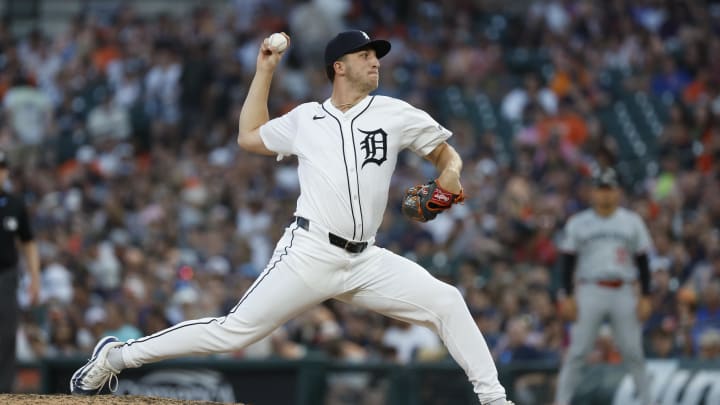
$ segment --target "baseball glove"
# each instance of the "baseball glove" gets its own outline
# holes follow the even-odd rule
[[[433,219],[440,213],[450,208],[454,204],[464,202],[464,194],[462,189],[458,195],[445,190],[435,181],[430,181],[429,183],[416,185],[407,189],[402,202],[402,211],[405,216],[410,219],[421,222],[426,222]]]

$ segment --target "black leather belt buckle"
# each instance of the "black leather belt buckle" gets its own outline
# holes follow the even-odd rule
[[[351,253],[361,253],[367,248],[368,242],[355,242],[349,241],[339,236],[329,232],[329,239],[330,243],[343,249]]]
[[[357,242],[349,241],[339,236],[329,232],[329,242],[333,245],[341,248],[351,253],[360,253],[364,251],[368,246],[368,242]],[[309,232],[309,225],[310,221],[304,217],[296,216],[295,221],[299,227]]]

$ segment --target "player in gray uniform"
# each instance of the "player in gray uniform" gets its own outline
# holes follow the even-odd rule
[[[378,88],[380,58],[390,51],[390,42],[372,39],[363,31],[349,31],[339,34],[328,43],[325,54],[326,73],[333,84],[333,94],[325,101],[303,103],[282,116],[270,120],[267,104],[271,81],[282,53],[263,41],[257,56],[256,72],[240,115],[238,144],[250,152],[276,156],[297,155],[300,191],[293,223],[286,228],[266,268],[227,316],[187,321],[143,338],[122,342],[107,336],[97,344],[90,361],[73,374],[70,384],[72,393],[94,394],[124,369],[180,356],[226,352],[240,349],[262,338],[291,318],[331,297],[405,321],[430,327],[442,338],[452,356],[465,371],[481,403],[485,405],[508,405],[504,388],[499,382],[492,356],[459,291],[435,278],[416,263],[375,245],[375,234],[381,223],[388,199],[390,182],[400,150],[408,149],[429,160],[439,170],[433,195],[446,202],[462,194],[460,175],[462,161],[457,153],[446,141],[451,133],[424,112],[401,100],[368,94]]]
[[[619,182],[615,171],[611,168],[605,168],[593,180],[592,207],[574,215],[567,221],[562,249],[563,280],[566,296],[561,303],[561,311],[566,319],[576,321],[572,328],[570,346],[560,373],[556,395],[556,405],[566,405],[570,403],[573,393],[579,382],[586,355],[593,349],[599,329],[606,320],[610,323],[617,346],[634,379],[640,404],[649,405],[648,383],[642,346],[642,323],[650,313],[648,253],[651,247],[650,236],[642,219],[638,214],[619,206],[620,196]],[[636,279],[640,283],[641,297],[636,296]]]

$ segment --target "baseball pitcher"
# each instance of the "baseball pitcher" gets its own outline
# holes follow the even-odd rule
[[[276,156],[297,155],[301,191],[293,220],[279,241],[269,264],[237,304],[226,316],[187,321],[147,337],[123,342],[108,336],[98,343],[89,362],[77,371],[71,380],[72,393],[94,393],[123,369],[176,357],[238,350],[262,338],[294,316],[330,298],[357,305],[397,319],[430,327],[442,338],[452,356],[465,371],[481,404],[509,405],[488,348],[457,289],[436,279],[416,263],[375,245],[375,236],[387,204],[390,182],[400,150],[408,149],[428,159],[438,169],[438,179],[408,189],[402,211],[413,220],[426,221],[463,200],[460,172],[462,165],[459,155],[446,141],[451,133],[423,111],[395,98],[369,95],[379,86],[380,59],[390,51],[390,42],[372,39],[363,31],[346,31],[329,40],[325,53],[326,74],[332,83],[332,95],[324,101],[301,104],[283,116],[270,120],[267,104],[272,77],[287,43],[277,36],[261,45],[257,58],[256,71],[240,115],[238,144],[247,151]]]

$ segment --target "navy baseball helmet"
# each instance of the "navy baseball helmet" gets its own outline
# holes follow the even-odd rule
[[[337,60],[346,54],[358,51],[364,48],[369,47],[375,50],[378,59],[386,55],[391,50],[391,45],[388,41],[379,39],[371,40],[367,33],[359,30],[352,30],[339,33],[327,43],[324,56],[326,66],[333,64]]]

